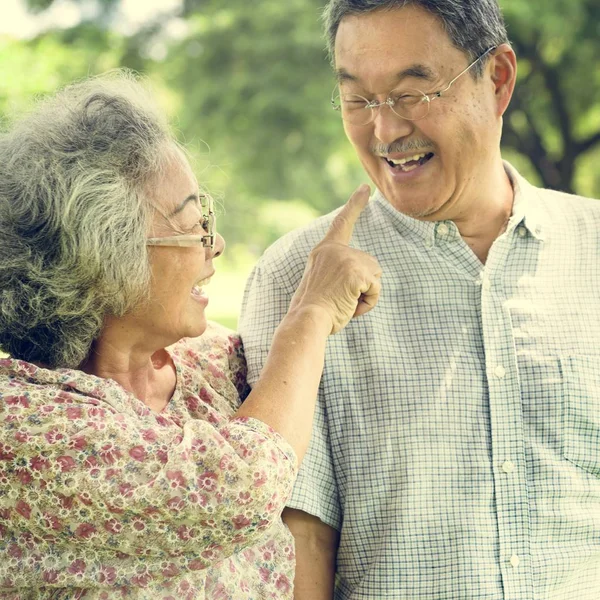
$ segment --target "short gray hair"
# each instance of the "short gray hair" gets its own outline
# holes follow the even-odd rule
[[[173,139],[167,124],[142,81],[130,72],[119,70],[70,85],[49,99],[40,101],[33,111],[0,134],[0,348],[15,358],[44,364],[52,368],[62,367],[75,368],[85,360],[107,316],[122,316],[148,297],[150,271],[146,243],[151,216],[150,204],[147,200],[149,183],[164,167],[169,144]]]
[[[335,40],[339,26],[343,18],[350,15],[358,15],[378,10],[398,9],[410,5],[417,6],[431,13],[440,20],[453,44],[467,55],[470,61],[474,60],[488,49],[508,41],[505,25],[497,0],[330,0],[324,10],[323,15],[328,50],[332,65],[334,61]],[[482,74],[484,59],[472,68],[473,73],[476,77]]]

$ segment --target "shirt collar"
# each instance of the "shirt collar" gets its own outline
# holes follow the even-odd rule
[[[393,225],[395,229],[405,237],[428,245],[434,241],[436,222],[424,221],[412,218],[402,213],[396,209],[388,202],[380,191],[376,189],[373,199],[383,212],[389,222]]]
[[[504,167],[513,188],[514,194],[514,198],[512,214],[507,227],[507,232],[513,232],[521,223],[533,237],[540,241],[544,240],[548,232],[548,224],[544,219],[545,214],[541,209],[539,198],[538,190],[524,178],[517,171],[510,163],[504,161]]]
[[[105,400],[106,392],[109,387],[116,387],[122,389],[117,383],[109,379],[102,379],[75,369],[60,368],[55,370],[37,366],[26,361],[6,357],[0,360],[0,375],[22,382],[26,382],[41,386],[51,395],[59,389],[69,390],[99,400]]]

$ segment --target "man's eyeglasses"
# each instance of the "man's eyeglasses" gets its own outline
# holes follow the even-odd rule
[[[202,216],[202,220],[198,223],[206,233],[202,234],[185,234],[163,237],[147,238],[146,244],[152,246],[167,246],[186,247],[201,246],[213,250],[215,246],[216,232],[216,216],[214,212],[214,205],[212,197],[208,195],[200,195],[200,201]]]
[[[429,112],[431,102],[446,93],[457,80],[489,53],[498,48],[495,46],[488,49],[477,58],[453,79],[441,90],[435,93],[427,94],[417,89],[411,88],[396,88],[389,93],[387,99],[381,102],[374,100],[369,100],[357,94],[348,94],[340,93],[337,85],[331,100],[332,109],[340,112],[343,120],[353,125],[367,125],[374,120],[380,107],[387,106],[398,116],[406,120],[415,121],[425,118]]]

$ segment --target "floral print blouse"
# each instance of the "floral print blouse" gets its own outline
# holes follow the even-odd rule
[[[8,358],[0,359],[0,597],[5,600],[110,600],[125,598],[156,600],[233,600],[291,599],[294,562],[293,539],[279,517],[296,477],[297,459],[290,445],[263,422],[249,418],[233,418],[246,377],[240,340],[213,323],[201,338],[183,340],[169,349],[177,371],[177,388],[171,401],[161,413],[154,412],[112,380],[95,377],[76,370],[49,370]]]

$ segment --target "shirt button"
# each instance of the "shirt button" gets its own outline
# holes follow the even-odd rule
[[[448,235],[449,231],[449,229],[448,225],[442,222],[438,225],[437,230],[438,235],[443,236],[444,236]]]
[[[487,277],[486,276],[483,280],[482,284],[484,289],[486,290],[490,290],[491,288],[491,280]]]
[[[521,226],[517,228],[517,234],[521,237],[525,237],[527,233],[527,231],[525,227]]]
[[[512,473],[515,469],[515,465],[512,461],[508,460],[502,463],[502,470],[506,473]]]
[[[505,376],[506,372],[505,368],[503,366],[499,365],[495,367],[494,371],[494,375],[498,378],[502,378]]]
[[[510,564],[515,568],[519,566],[520,562],[520,558],[515,554],[513,554],[510,559]]]

